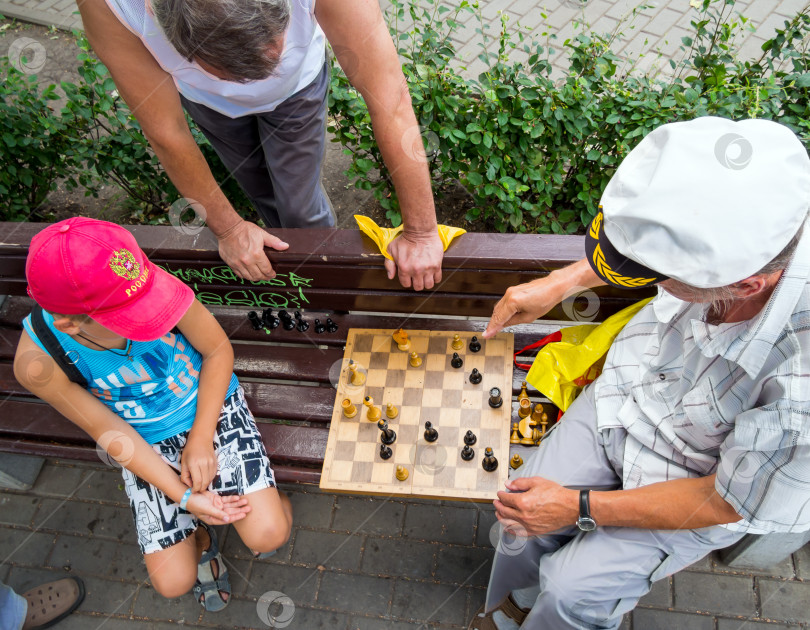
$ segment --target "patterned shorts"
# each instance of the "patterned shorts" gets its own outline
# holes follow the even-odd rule
[[[252,415],[246,404],[241,386],[223,405],[214,439],[214,446],[218,461],[218,471],[208,489],[222,495],[244,495],[276,485],[269,459]],[[180,542],[193,534],[199,524],[199,520],[165,495],[161,491],[124,468],[123,477],[137,531],[139,545],[143,555],[162,550]],[[167,463],[179,473],[181,456],[189,432],[186,431],[152,445]]]

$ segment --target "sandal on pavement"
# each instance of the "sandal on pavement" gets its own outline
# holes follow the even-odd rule
[[[57,623],[70,614],[80,605],[85,596],[84,584],[79,578],[71,577],[43,584],[22,594],[28,605],[27,614],[23,626],[23,630],[38,630],[50,627]]]
[[[468,630],[498,630],[493,617],[494,613],[499,611],[514,621],[520,626],[528,615],[528,611],[525,611],[518,607],[510,595],[499,606],[489,613],[485,613],[485,606],[482,605],[468,626]]]
[[[209,548],[203,553],[198,565],[197,580],[192,590],[193,595],[206,611],[213,612],[221,611],[227,606],[230,600],[231,588],[227,568],[222,559],[218,546],[216,532],[205,523],[199,524],[206,529],[210,539]],[[214,561],[217,568],[217,576],[214,575]],[[221,593],[226,593],[229,597],[225,600]]]

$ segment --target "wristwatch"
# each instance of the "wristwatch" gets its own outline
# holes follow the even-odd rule
[[[579,503],[579,516],[577,520],[577,525],[579,529],[586,532],[596,530],[596,522],[590,514],[589,496],[590,490],[580,490]]]

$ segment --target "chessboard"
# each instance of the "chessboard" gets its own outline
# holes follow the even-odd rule
[[[410,350],[401,351],[391,335],[396,331],[376,329],[351,329],[337,380],[337,391],[320,484],[321,488],[329,491],[491,501],[507,481],[509,465],[512,371],[514,340],[510,333],[501,333],[488,340],[479,339],[482,348],[476,353],[469,350],[472,332],[408,330]],[[382,417],[397,434],[389,460],[380,456],[381,432],[376,423],[367,419],[368,407],[362,403],[368,395],[380,409]],[[467,430],[475,433],[474,458],[465,462],[460,456]],[[492,448],[499,465],[495,471],[487,472],[481,467],[486,447]],[[503,403],[498,409],[489,405],[490,391],[494,386],[501,390]],[[349,361],[365,376],[363,384],[352,385]],[[430,444],[424,437],[426,420],[438,431],[438,439]],[[343,412],[343,402],[347,398],[357,409],[356,415],[348,419]],[[474,367],[483,377],[479,384],[472,384],[469,377]],[[389,402],[397,408],[397,416],[390,420],[385,412]],[[420,367],[411,366],[410,352],[416,352],[422,360]],[[464,364],[458,369],[450,365],[456,351]],[[400,481],[396,475],[398,465],[408,471],[407,479]],[[456,350],[452,348],[455,334],[459,336],[464,345]]]

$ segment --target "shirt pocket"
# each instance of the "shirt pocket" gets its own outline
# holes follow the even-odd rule
[[[683,397],[680,413],[675,416],[674,427],[676,434],[692,447],[701,452],[712,451],[717,451],[727,435],[733,429],[733,423],[726,422],[719,410],[710,378],[706,382],[701,384],[686,393]]]

